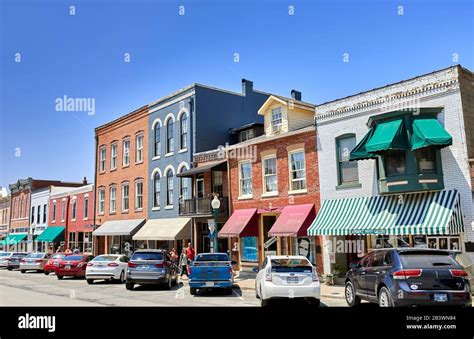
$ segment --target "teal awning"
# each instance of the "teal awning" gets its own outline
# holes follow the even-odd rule
[[[363,197],[353,198],[325,200],[314,221],[308,229],[308,236],[322,235],[378,234],[399,235],[411,234],[415,235],[444,234],[460,234],[463,230],[463,225],[459,193],[455,190],[443,190],[445,191],[403,194],[401,200],[398,195]]]
[[[34,240],[37,242],[50,242],[48,243],[64,241],[65,226],[49,226]]]
[[[398,119],[389,121],[383,121],[376,124],[375,129],[372,136],[368,141],[365,147],[368,153],[375,153],[388,150],[409,150],[408,139],[403,117]]]
[[[356,146],[352,151],[351,151],[349,160],[361,160],[377,158],[375,154],[372,154],[367,151],[366,146],[368,142],[371,138],[374,133],[375,129],[374,127],[369,130],[369,131],[364,137]]]
[[[7,236],[7,237],[4,241],[9,245],[13,245],[17,244],[17,243],[25,240],[27,236],[27,234],[11,234]]]
[[[440,147],[444,147],[452,145],[452,138],[450,134],[444,129],[436,118],[430,118],[426,119],[418,118],[413,120],[413,132],[411,140],[411,149],[414,150],[422,148],[431,146]]]

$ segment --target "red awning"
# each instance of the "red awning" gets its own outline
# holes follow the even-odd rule
[[[271,236],[307,236],[307,230],[315,218],[316,214],[313,204],[306,204],[302,205],[292,205],[284,207],[283,211],[277,219],[268,233]]]
[[[252,209],[247,209],[235,210],[222,228],[218,234],[219,237],[224,238],[233,237],[237,237],[258,236],[258,226],[257,209],[256,208]]]

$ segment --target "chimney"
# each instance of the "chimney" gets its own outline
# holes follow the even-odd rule
[[[246,95],[249,94],[253,91],[253,82],[249,80],[245,79],[242,79],[242,93],[244,96],[248,96]]]
[[[87,179],[85,176],[83,179],[83,184],[86,185],[87,185]]]
[[[301,101],[301,96],[302,98],[301,92],[297,91],[293,89],[291,92],[291,95],[292,99],[296,100],[297,101]]]

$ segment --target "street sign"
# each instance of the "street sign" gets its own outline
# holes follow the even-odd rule
[[[210,234],[214,234],[215,228],[215,223],[214,219],[209,219],[207,220],[208,224],[208,228],[210,232]]]

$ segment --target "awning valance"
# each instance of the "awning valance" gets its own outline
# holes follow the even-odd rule
[[[375,153],[388,150],[409,150],[408,138],[403,118],[399,118],[399,119],[387,121],[383,121],[376,124],[374,133],[366,145],[367,152],[371,153]]]
[[[132,240],[167,240],[169,241],[191,239],[191,218],[169,218],[167,219],[149,219],[141,229],[133,236]]]
[[[308,227],[310,226],[316,215],[313,204],[304,204],[302,205],[292,205],[286,206],[271,228],[268,233],[271,236],[306,236]]]
[[[463,231],[463,224],[458,190],[443,190],[445,191],[415,193],[400,195],[365,197],[328,200],[324,201],[322,206],[314,221],[308,230],[308,235],[339,235],[362,234],[390,234],[395,235],[410,234],[414,235],[445,234],[458,234]]]
[[[411,141],[411,149],[414,150],[419,149],[425,147],[433,146],[438,147],[444,147],[452,145],[452,138],[450,134],[444,129],[436,118],[418,118],[413,120],[413,131]]]
[[[49,226],[34,240],[37,242],[57,242],[64,241],[65,226]]]
[[[237,237],[258,236],[258,228],[257,211],[256,207],[251,209],[247,209],[235,210],[234,211],[228,220],[219,232],[218,236],[222,238]]]
[[[127,220],[121,220],[107,221],[105,222],[93,232],[93,236],[112,236],[127,235],[131,235],[135,234],[138,230],[144,223],[146,219],[129,219]]]

